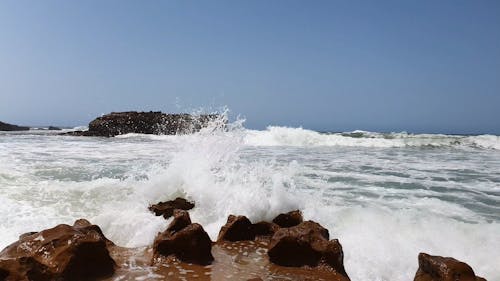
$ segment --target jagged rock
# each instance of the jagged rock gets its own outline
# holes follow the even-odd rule
[[[229,215],[227,222],[221,229],[218,236],[218,241],[224,240],[233,242],[237,241],[250,240],[255,240],[255,234],[253,230],[252,224],[248,218],[244,216],[239,216]]]
[[[338,273],[348,278],[343,265],[343,254],[342,247],[337,239],[329,241],[329,231],[317,223],[312,221],[305,221],[296,226],[280,229],[275,232],[268,247],[268,256],[273,263],[285,266],[312,266],[325,265],[330,267]]]
[[[277,217],[273,219],[273,222],[281,227],[290,227],[295,226],[303,222],[303,219],[301,211],[297,210],[295,210],[290,212],[278,215]]]
[[[174,218],[172,222],[171,222],[166,230],[172,234],[179,231],[192,223],[188,212],[184,210],[176,209],[173,214]]]
[[[72,226],[62,224],[50,229],[35,233],[22,235],[21,239],[5,248],[0,254],[0,276],[4,276],[0,280],[46,281],[51,280],[96,280],[108,277],[114,273],[115,261],[111,258],[106,244],[111,243],[105,238],[98,226],[92,225],[87,220],[79,220]]]
[[[418,257],[419,267],[415,276],[414,281],[486,281],[486,279],[476,276],[472,268],[467,264],[450,257],[432,256],[425,253],[420,253]]]
[[[53,126],[49,126],[48,129],[49,130],[61,130],[61,128]]]
[[[214,259],[211,252],[212,242],[207,234],[201,225],[195,223],[187,226],[173,233],[171,231],[167,230],[162,233],[159,233],[155,239],[153,247],[153,263],[156,263],[159,257],[163,256],[166,257],[172,255],[184,262],[206,265],[211,263]]]
[[[38,232],[26,232],[28,233],[21,234],[18,239],[20,240],[26,237],[37,233]]]
[[[87,136],[95,136],[112,137],[118,135],[132,133],[166,135],[194,133],[205,127],[211,122],[221,117],[217,114],[198,115],[184,114],[167,114],[160,112],[141,112],[131,111],[129,112],[113,112],[97,118],[90,122],[88,127],[88,131],[80,131],[64,133],[68,135]]]
[[[156,204],[149,206],[149,210],[155,213],[156,217],[157,216],[163,215],[164,218],[168,218],[172,216],[175,209],[188,210],[189,210],[195,207],[194,203],[190,202],[183,198],[177,197],[176,199],[164,202],[160,202]]]
[[[253,233],[254,231],[255,236],[271,236],[281,227],[277,225],[278,224],[262,221],[252,225]]]
[[[0,131],[22,131],[31,129],[29,127],[21,126],[14,125],[2,122],[0,122]]]

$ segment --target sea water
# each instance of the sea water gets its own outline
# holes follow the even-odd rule
[[[190,213],[193,221],[200,223],[214,240],[229,214],[246,215],[254,222],[271,219],[279,213],[297,209],[302,210],[305,218],[315,220],[330,230],[330,237],[339,239],[343,247],[345,268],[352,280],[411,281],[418,267],[417,256],[419,252],[453,257],[471,264],[477,274],[491,280],[500,280],[500,137],[491,135],[470,136],[394,133],[387,134],[359,131],[344,133],[321,133],[300,128],[270,127],[263,131],[245,129],[241,122],[234,122],[223,130],[207,129],[192,135],[163,136],[130,134],[111,138],[60,136],[50,131],[0,132],[0,249],[17,240],[21,233],[41,230],[62,223],[70,223],[79,218],[86,218],[101,227],[107,237],[121,246],[134,247],[151,245],[156,233],[166,228],[165,220],[150,213],[147,208],[149,204],[182,196],[194,201],[197,205]]]

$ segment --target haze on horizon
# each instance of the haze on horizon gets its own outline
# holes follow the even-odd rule
[[[241,115],[247,119],[245,127],[261,129],[269,125],[292,126],[324,131],[350,131],[354,130],[444,133],[500,134],[500,1],[186,1],[0,1],[0,121],[24,125],[52,125],[67,126],[84,125],[97,116],[113,111],[136,110],[175,112],[228,107],[233,115]]]

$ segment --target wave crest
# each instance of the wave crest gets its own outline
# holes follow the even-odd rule
[[[247,130],[247,135],[245,139],[245,144],[255,146],[345,146],[378,147],[384,148],[393,147],[445,147],[468,148],[479,148],[500,150],[500,137],[493,135],[465,136],[455,135],[433,134],[410,134],[405,132],[395,133],[383,133],[362,131],[358,131],[339,133],[322,133],[301,128],[280,127],[276,126],[270,126],[265,130],[261,131],[253,130]]]

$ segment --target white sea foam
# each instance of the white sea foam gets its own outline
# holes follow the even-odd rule
[[[500,249],[500,166],[497,136],[479,136],[469,137],[438,135],[385,134],[357,131],[344,134],[323,134],[299,128],[270,127],[264,131],[247,130],[237,123],[227,130],[204,130],[196,135],[174,136],[155,136],[131,134],[110,139],[11,134],[0,139],[0,248],[16,240],[19,234],[51,227],[60,223],[71,223],[82,216],[99,225],[111,240],[122,246],[135,247],[151,244],[157,232],[163,230],[169,222],[154,216],[146,209],[149,204],[183,195],[195,201],[197,206],[190,212],[193,221],[201,223],[214,241],[229,214],[246,214],[252,221],[269,220],[278,213],[296,209],[303,209],[305,218],[316,220],[329,229],[332,237],[339,239],[344,249],[346,269],[352,280],[411,280],[417,268],[417,256],[419,252],[455,257],[469,263],[478,274],[490,280],[500,280],[498,249]]]
[[[377,147],[385,148],[392,147],[418,147],[423,146],[446,147],[473,147],[495,149],[500,149],[500,137],[491,135],[469,136],[457,136],[437,134],[409,134],[404,132],[400,133],[380,133],[361,131],[357,131],[342,133],[321,133],[301,128],[294,128],[270,126],[265,131],[249,130],[246,138],[245,143],[249,145],[260,146],[344,146]]]

